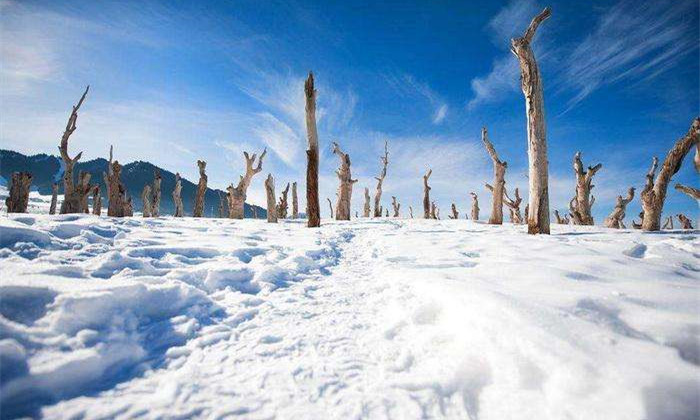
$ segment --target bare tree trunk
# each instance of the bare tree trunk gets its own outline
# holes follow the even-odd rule
[[[133,206],[132,197],[127,197],[124,203],[124,215],[125,217],[129,217],[133,216]]]
[[[663,226],[663,229],[672,229],[674,228],[673,223],[673,218],[672,216],[668,216]]]
[[[318,137],[315,112],[316,112],[316,91],[314,87],[314,81],[313,74],[310,72],[305,84],[305,107],[308,147],[307,154],[307,178],[306,182],[307,196],[307,227],[320,227],[320,210],[318,186],[319,150]]]
[[[277,211],[275,201],[275,191],[274,179],[270,173],[264,182],[266,192],[267,214],[267,221],[270,223],[277,223],[278,220],[277,215]]]
[[[393,217],[399,217],[400,215],[400,203],[397,203],[396,198],[395,196],[392,196],[392,201],[393,213],[394,211]]]
[[[409,214],[411,219],[413,219],[413,213],[412,206],[409,206]]]
[[[198,159],[197,163],[199,170],[200,179],[199,180],[196,195],[194,208],[193,213],[193,217],[202,217],[203,215],[207,185],[208,178],[205,172],[206,168],[206,162]]]
[[[647,174],[647,182],[641,194],[641,198],[644,215],[642,223],[642,229],[646,231],[657,231],[660,227],[660,220],[668,185],[673,175],[680,169],[683,159],[690,150],[699,143],[700,133],[700,118],[695,118],[692,123],[688,133],[678,140],[674,146],[669,152],[666,157],[656,180],[652,185],[655,169]]]
[[[387,217],[389,217],[389,212],[388,208],[386,208],[385,213],[385,217],[389,218]]]
[[[591,213],[591,209],[594,201],[591,197],[590,193],[593,187],[592,179],[595,174],[602,166],[602,164],[598,164],[593,167],[589,166],[587,171],[584,171],[581,159],[581,152],[576,152],[574,159],[573,166],[576,178],[576,193],[571,203],[571,210],[574,217],[575,224],[584,225],[594,225],[594,221]]]
[[[341,150],[336,142],[333,142],[333,153],[339,157],[340,161],[340,168],[335,172],[339,179],[339,184],[337,196],[336,212],[335,216],[337,220],[350,220],[351,208],[351,200],[353,184],[358,181],[351,178],[350,160],[349,155]]]
[[[328,204],[329,204],[330,218],[333,218],[334,212],[331,200],[329,199],[331,198],[327,198]]]
[[[522,201],[522,199],[519,194],[519,189],[515,187],[515,198],[514,200],[509,197],[507,193],[504,188],[505,204],[509,207],[510,211],[510,219],[511,223],[516,224],[522,224],[523,222],[522,216],[519,207]]]
[[[382,163],[382,169],[379,176],[374,178],[377,180],[377,185],[374,200],[374,217],[381,217],[382,213],[380,208],[380,204],[382,193],[383,182],[386,176],[388,163],[388,143],[385,139],[385,151],[384,155],[379,158]]]
[[[225,218],[226,216],[226,210],[225,210],[227,207],[226,202],[225,202],[223,197],[219,191],[218,197],[219,195],[219,201],[218,212],[219,218]]]
[[[93,215],[95,215],[100,216],[101,214],[102,203],[101,190],[99,184],[98,184],[93,187]]]
[[[161,198],[161,184],[162,178],[158,169],[154,169],[154,178],[152,190],[151,209],[151,217],[159,217],[160,204]]]
[[[291,184],[287,183],[286,188],[282,192],[277,210],[277,216],[280,218],[285,219],[287,218],[288,204],[288,193]]]
[[[620,195],[617,197],[616,204],[614,209],[608,217],[604,220],[604,225],[609,228],[615,228],[617,229],[624,228],[623,220],[625,216],[626,206],[633,200],[635,191],[635,187],[630,187],[627,196],[623,197]]]
[[[434,201],[432,202],[431,202],[429,218],[437,220],[436,205]]]
[[[254,166],[257,155],[255,154],[249,156],[248,152],[244,152],[244,156],[246,163],[246,169],[245,174],[241,176],[238,184],[235,188],[232,183],[227,189],[228,193],[229,213],[229,218],[236,219],[243,219],[245,216],[245,201],[247,197],[247,190],[251,182],[254,175],[262,171],[263,160],[266,154],[266,148],[265,148],[258,161],[257,167]]]
[[[493,188],[491,190],[493,194],[492,201],[492,207],[491,214],[489,218],[489,224],[495,224],[500,225],[503,221],[503,212],[502,214],[505,179],[505,174],[507,167],[507,162],[500,160],[492,143],[489,141],[488,134],[486,127],[482,127],[482,140],[488,153],[492,160],[494,168],[493,170],[494,174]]]
[[[252,204],[251,208],[253,215],[253,219],[258,219],[258,214],[257,207],[253,205]]]
[[[133,213],[133,209],[129,210],[130,202],[126,197],[126,191],[124,186],[120,179],[121,170],[122,168],[118,161],[114,161],[112,164],[111,175],[108,175],[108,190],[110,194],[108,205],[108,216],[117,217],[121,217],[128,216],[130,212]]]
[[[297,184],[297,183],[298,182],[293,182],[292,185],[292,217],[293,219],[297,219],[299,217],[298,208]]]
[[[557,224],[561,224],[568,225],[570,221],[568,217],[566,215],[562,217],[559,213],[558,210],[555,210],[554,212],[557,222]]]
[[[479,212],[480,210],[478,200],[478,196],[476,193],[472,192],[470,194],[472,198],[471,217],[472,220],[478,221],[479,219]]]
[[[151,194],[151,188],[149,185],[145,185],[142,194],[143,209],[142,212],[143,217],[151,217],[151,208],[152,208],[150,200]]]
[[[107,197],[109,200],[110,194],[110,188],[109,190],[110,181],[109,183],[110,178],[109,178],[112,174],[113,152],[113,145],[110,145],[109,153],[109,157],[107,169],[107,172],[103,172],[103,178],[106,188]]]
[[[432,173],[432,169],[429,169],[427,173],[423,176],[424,186],[424,197],[423,201],[424,211],[424,218],[427,219],[431,218],[431,204],[429,194],[431,188],[428,184],[428,180]]]
[[[550,9],[546,8],[533,19],[523,36],[511,40],[511,51],[518,57],[521,73],[521,86],[525,99],[528,135],[529,181],[529,201],[528,234],[550,234],[548,184],[548,167],[546,133],[542,81],[536,59],[530,45],[540,24],[551,15]]]
[[[451,219],[455,219],[455,220],[459,218],[459,213],[457,210],[455,203],[452,203],[451,205],[452,215],[448,216]]]
[[[700,189],[698,189],[680,184],[677,183],[674,188],[677,190],[682,192],[686,194],[690,197],[696,200],[700,200]]]
[[[33,176],[30,172],[13,172],[11,178],[11,182],[9,192],[9,196],[7,197],[5,202],[8,213],[26,213],[28,206],[30,188]]]
[[[175,186],[172,194],[173,200],[175,207],[175,212],[174,217],[184,217],[184,208],[181,196],[181,192],[182,188],[181,178],[178,171],[176,174]]]
[[[77,128],[76,124],[78,116],[78,111],[82,104],[89,90],[88,86],[77,104],[73,108],[68,120],[64,133],[63,133],[59,148],[63,162],[65,167],[63,176],[64,186],[64,199],[61,206],[60,214],[75,213],[79,213],[83,211],[80,201],[80,197],[75,194],[75,189],[73,173],[74,165],[81,159],[82,152],[78,153],[74,158],[70,158],[68,154],[68,141],[70,137]]]
[[[686,216],[682,214],[678,214],[677,216],[681,225],[681,229],[693,229],[693,227],[690,219],[686,217]]]
[[[78,179],[80,179],[74,191],[74,193],[77,197],[78,202],[82,213],[89,214],[89,198],[93,188],[93,186],[89,184],[91,178],[91,174],[87,172],[80,171]]]
[[[370,213],[371,209],[370,204],[370,199],[369,188],[365,187],[364,190],[364,200],[363,217],[368,218],[366,217],[370,217]]]

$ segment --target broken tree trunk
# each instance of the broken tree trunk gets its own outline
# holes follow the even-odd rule
[[[424,212],[424,219],[431,219],[431,204],[429,194],[431,188],[428,184],[428,180],[432,173],[432,169],[429,169],[427,173],[423,176],[424,184],[424,196],[423,200]]]
[[[452,215],[448,216],[450,219],[455,219],[455,220],[459,218],[459,213],[457,210],[455,203],[452,203],[451,206]]]
[[[625,216],[626,206],[633,200],[635,191],[635,187],[629,187],[628,193],[626,197],[619,195],[616,200],[616,204],[614,209],[608,217],[604,220],[604,225],[609,228],[613,228],[617,229],[624,228],[623,220]]]
[[[536,59],[531,44],[539,25],[552,14],[550,9],[546,8],[533,19],[522,37],[511,39],[511,51],[518,57],[521,73],[521,86],[525,99],[527,122],[529,170],[529,201],[528,234],[550,234],[548,184],[548,168],[546,134],[542,81]]]
[[[409,214],[411,219],[413,219],[413,213],[412,206],[409,206]]]
[[[673,229],[673,218],[672,216],[668,216],[662,228],[663,229]]]
[[[264,182],[266,192],[267,214],[267,221],[270,223],[277,223],[277,211],[275,201],[275,192],[274,179],[270,173]]]
[[[305,83],[305,114],[307,133],[308,146],[307,153],[307,178],[306,182],[307,196],[307,227],[320,227],[320,210],[318,184],[319,152],[318,136],[316,122],[316,91],[314,87],[314,80],[312,72],[310,72]]]
[[[200,177],[196,193],[195,202],[193,213],[193,217],[202,217],[203,215],[207,185],[208,178],[205,172],[206,168],[206,162],[198,159],[197,163]]]
[[[121,170],[122,168],[118,161],[114,161],[111,166],[110,174],[107,175],[108,179],[108,189],[109,193],[108,202],[108,216],[115,217],[122,217],[127,216],[129,212],[127,207],[129,206],[128,201],[126,198],[126,191],[124,186],[120,179]]]
[[[328,204],[329,204],[330,218],[333,218],[334,212],[332,203],[330,199],[331,198],[327,198]]]
[[[492,208],[489,220],[489,224],[502,224],[503,219],[503,215],[502,211],[505,180],[505,172],[507,168],[507,162],[500,160],[496,152],[494,147],[488,138],[488,133],[486,127],[482,127],[482,139],[487,151],[493,162],[494,170],[494,182],[493,187],[491,190],[493,194],[492,201]]]
[[[335,216],[337,220],[350,220],[351,210],[351,200],[353,184],[358,181],[351,178],[350,160],[349,155],[341,150],[336,142],[333,142],[333,153],[337,155],[340,160],[340,168],[335,172],[339,180],[339,184],[337,196],[336,212]]]
[[[432,201],[430,207],[430,218],[433,219],[437,220],[436,205],[434,201]]]
[[[175,206],[175,210],[174,217],[184,217],[184,208],[181,195],[182,185],[181,178],[179,172],[175,176],[175,186],[172,195],[173,201]]]
[[[142,213],[143,217],[151,217],[151,208],[152,208],[150,200],[151,194],[151,188],[149,185],[145,185],[143,190],[142,193]]]
[[[91,174],[87,172],[80,171],[78,179],[78,183],[75,188],[74,194],[77,198],[82,213],[89,214],[89,198],[93,188],[93,186],[89,184],[91,178]]]
[[[683,214],[678,214],[677,216],[681,225],[681,229],[693,229],[693,227],[690,219],[688,218]]]
[[[370,199],[369,188],[365,187],[364,190],[364,198],[363,217],[366,217],[364,218],[370,217],[370,213],[371,209],[370,204]]]
[[[561,224],[568,225],[570,221],[568,217],[566,215],[562,217],[558,211],[559,210],[555,210],[554,212],[557,223],[557,224]]]
[[[472,192],[470,194],[472,198],[472,202],[471,213],[470,215],[472,220],[478,221],[479,219],[479,212],[480,210],[478,200],[478,196],[476,193]]]
[[[133,216],[133,204],[132,199],[133,198],[129,197],[125,200],[124,205],[124,215],[125,217],[129,217]]]
[[[297,184],[297,183],[298,182],[293,182],[292,185],[292,217],[293,219],[297,219],[299,217],[298,208]]]
[[[93,187],[93,193],[92,191],[93,199],[93,215],[95,215],[100,216],[101,214],[102,203],[101,190],[99,184]]]
[[[112,175],[113,150],[113,145],[110,145],[109,154],[109,156],[107,168],[107,172],[103,172],[103,178],[106,188],[107,196],[108,200],[110,196],[109,183],[110,176]]]
[[[603,165],[599,163],[593,167],[589,166],[587,171],[584,171],[581,159],[581,153],[580,151],[575,154],[573,165],[576,178],[576,193],[572,202],[572,212],[576,214],[575,220],[575,224],[586,225],[594,225],[594,221],[591,213],[591,209],[594,202],[590,193],[593,188],[592,179],[595,174]]]
[[[680,184],[677,183],[674,188],[677,190],[682,192],[686,194],[690,197],[696,200],[700,200],[700,189],[698,189]]]
[[[385,217],[389,218],[387,217],[389,217],[389,212],[388,207],[385,211]]]
[[[79,213],[83,212],[79,195],[75,194],[75,187],[73,174],[74,166],[81,158],[82,152],[78,153],[73,159],[68,154],[68,141],[70,137],[77,128],[76,124],[78,116],[78,111],[86,97],[89,90],[89,84],[77,104],[73,107],[60,143],[59,148],[62,159],[64,163],[64,172],[63,176],[64,188],[64,199],[61,206],[60,214]]]
[[[52,182],[52,197],[50,205],[49,214],[53,216],[56,212],[57,201],[58,183],[54,182],[53,184]]]
[[[690,150],[700,142],[700,118],[694,119],[688,132],[684,136],[680,138],[666,156],[661,169],[655,182],[653,182],[655,167],[652,166],[653,171],[647,174],[647,182],[641,194],[641,198],[644,215],[642,222],[642,229],[646,231],[657,231],[660,227],[660,220],[666,195],[668,185],[673,175],[680,169],[683,159]]]
[[[393,217],[399,217],[400,215],[400,203],[398,203],[395,196],[392,196],[392,201],[393,213],[394,211]]]
[[[388,163],[388,143],[385,139],[384,155],[379,158],[382,163],[382,169],[379,176],[374,178],[377,180],[377,185],[374,200],[374,217],[381,217],[382,213],[380,207],[380,203],[382,192],[383,182],[386,176]]]
[[[243,219],[245,216],[244,207],[247,196],[247,190],[251,182],[254,175],[262,171],[263,160],[266,154],[266,148],[265,148],[259,159],[256,168],[254,166],[257,155],[255,154],[249,156],[248,152],[243,152],[246,164],[245,174],[240,176],[238,185],[235,188],[232,183],[227,189],[228,193],[229,211],[229,218],[236,219]]]
[[[154,177],[152,189],[151,208],[151,217],[159,217],[160,204],[161,198],[161,184],[162,178],[158,169],[154,169]]]
[[[258,214],[257,207],[253,205],[251,208],[253,215],[253,219],[258,219]]]
[[[519,189],[515,187],[515,199],[511,199],[508,195],[506,190],[504,188],[505,203],[508,207],[510,211],[510,219],[511,223],[516,224],[522,224],[523,222],[521,212],[519,207],[522,201],[522,199],[519,194]]]
[[[290,184],[288,183],[282,193],[280,197],[279,204],[277,207],[277,217],[283,219],[287,218],[288,206],[288,195]]]
[[[29,192],[33,176],[30,172],[14,172],[11,176],[11,182],[8,196],[5,201],[6,207],[8,213],[26,213],[27,211],[29,198]]]

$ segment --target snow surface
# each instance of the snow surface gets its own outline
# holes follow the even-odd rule
[[[0,401],[3,417],[26,415],[53,418],[273,418],[684,419],[700,418],[700,234],[678,231],[648,234],[591,227],[555,226],[552,236],[526,236],[523,226],[494,226],[463,220],[358,220],[347,223],[325,221],[321,229],[307,229],[302,221],[283,221],[276,225],[260,220],[137,218],[116,219],[86,215],[29,215],[0,215]]]

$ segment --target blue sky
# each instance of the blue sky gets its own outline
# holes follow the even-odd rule
[[[70,108],[88,82],[92,87],[70,144],[72,152],[84,150],[84,159],[106,156],[111,143],[119,161],[147,160],[196,180],[196,159],[207,159],[210,186],[221,188],[237,180],[244,167],[242,152],[269,149],[263,173],[252,180],[248,201],[264,204],[263,175],[272,171],[280,190],[284,182],[297,180],[303,190],[306,144],[304,118],[303,79],[313,69],[317,82],[321,149],[321,199],[335,196],[337,159],[329,152],[333,140],[351,155],[353,176],[359,178],[353,196],[353,209],[361,210],[364,186],[373,190],[384,140],[389,141],[390,161],[385,187],[385,206],[395,194],[405,210],[412,205],[416,214],[422,203],[422,173],[433,167],[432,192],[444,215],[454,201],[463,213],[468,207],[470,190],[478,193],[485,218],[491,198],[482,184],[492,179],[491,164],[478,136],[485,124],[502,159],[508,160],[507,189],[526,188],[527,161],[524,105],[516,60],[509,50],[509,38],[523,32],[532,17],[548,4],[554,15],[541,26],[535,45],[543,76],[549,148],[551,208],[564,209],[574,192],[573,154],[580,149],[585,164],[604,164],[595,179],[597,201],[594,212],[599,222],[610,210],[616,196],[632,185],[640,190],[653,154],[662,158],[699,112],[698,2],[694,0],[669,1],[437,2],[281,2],[277,1],[185,2],[42,2],[0,1],[0,146],[26,153],[55,153]],[[670,191],[666,211],[699,215],[697,204],[678,192]],[[689,158],[674,181],[699,186]],[[640,210],[637,198],[628,208],[628,220]]]

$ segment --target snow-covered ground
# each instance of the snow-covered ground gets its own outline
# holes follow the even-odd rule
[[[358,220],[347,223],[325,221],[321,229],[307,229],[301,221],[283,221],[275,226],[262,220],[102,218],[88,215],[0,215],[0,345],[2,417],[29,415],[51,418],[225,418],[280,418],[663,419],[696,419],[700,414],[700,235],[696,232],[647,233],[555,225],[552,236],[527,236],[522,226],[494,226],[462,220]]]

